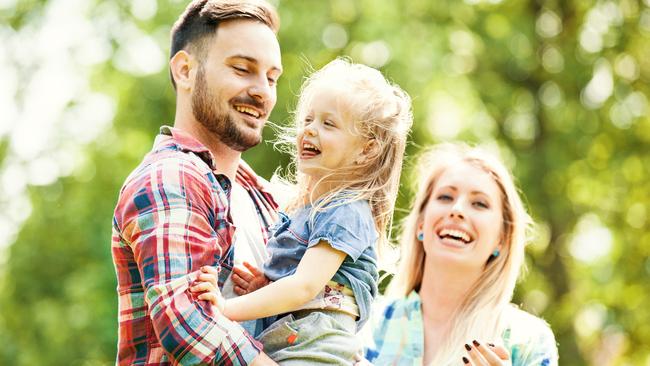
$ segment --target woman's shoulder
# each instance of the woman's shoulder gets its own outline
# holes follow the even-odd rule
[[[553,336],[550,326],[545,320],[527,312],[519,308],[516,305],[512,304],[506,309],[505,316],[507,317],[508,329],[510,329],[511,337],[528,337],[533,336],[544,337]]]
[[[504,332],[503,337],[505,345],[511,350],[511,355],[513,362],[513,366],[524,365],[538,365],[543,366],[557,365],[557,346],[555,337],[549,324],[543,319],[520,309],[514,305],[508,307],[505,313],[507,325]]]

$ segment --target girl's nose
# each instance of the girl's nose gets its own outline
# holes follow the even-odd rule
[[[308,136],[309,136],[313,137],[317,135],[316,130],[316,129],[311,126],[306,126],[304,132]]]

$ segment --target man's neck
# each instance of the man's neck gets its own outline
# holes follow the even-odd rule
[[[226,145],[212,132],[207,129],[197,121],[189,121],[177,118],[175,122],[174,127],[182,130],[195,138],[208,148],[213,157],[216,170],[215,173],[223,174],[229,178],[231,182],[235,182],[236,175],[241,156],[241,152],[232,149]]]

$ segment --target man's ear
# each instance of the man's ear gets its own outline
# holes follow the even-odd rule
[[[194,70],[196,63],[194,59],[190,54],[183,50],[181,50],[172,57],[170,61],[170,69],[178,90],[182,89],[186,90],[190,90],[194,84],[194,78],[195,74]]]

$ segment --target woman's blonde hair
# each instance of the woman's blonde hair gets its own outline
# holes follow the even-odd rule
[[[323,209],[359,200],[369,200],[381,244],[387,243],[394,208],[407,138],[412,122],[411,101],[409,95],[398,86],[387,81],[379,71],[367,66],[353,63],[343,58],[337,58],[309,76],[303,84],[295,112],[295,127],[282,130],[280,142],[289,147],[294,158],[293,165],[297,164],[296,135],[303,127],[303,121],[312,102],[325,88],[335,90],[339,95],[339,103],[346,116],[354,119],[354,132],[367,142],[373,141],[364,161],[330,171],[323,177],[313,184],[334,183],[334,188],[322,197],[314,197],[310,194],[315,190],[308,191],[309,177],[299,172],[294,173],[298,195],[288,204],[287,211],[293,211],[308,202],[314,205],[313,214]]]
[[[425,254],[422,243],[417,238],[418,225],[423,222],[423,214],[438,179],[447,168],[464,163],[470,164],[488,173],[494,180],[501,194],[503,220],[501,236],[502,240],[499,256],[489,258],[483,272],[451,319],[451,332],[443,344],[438,345],[431,365],[444,365],[459,361],[464,351],[462,345],[474,339],[494,339],[500,337],[503,330],[501,315],[511,301],[516,283],[524,263],[524,249],[529,237],[532,221],[515,186],[512,176],[501,160],[492,154],[482,149],[461,144],[439,144],[424,153],[419,160],[417,172],[419,179],[417,192],[411,211],[405,219],[400,237],[401,258],[397,272],[390,286],[389,293],[394,296],[405,297],[414,290],[420,292],[425,260]]]

